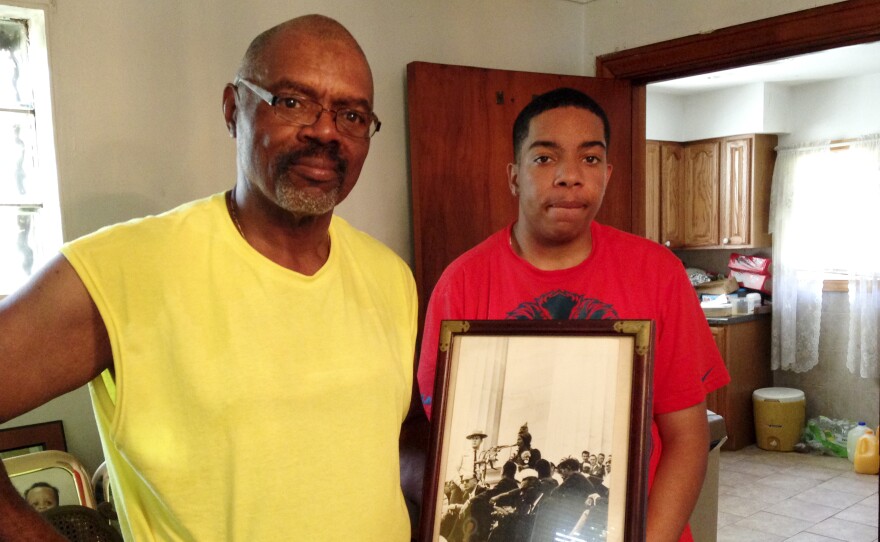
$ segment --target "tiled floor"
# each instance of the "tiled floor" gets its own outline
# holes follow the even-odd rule
[[[849,460],[815,454],[784,453],[767,451],[751,446],[735,452],[720,452],[718,542],[878,542],[878,475],[855,474]]]

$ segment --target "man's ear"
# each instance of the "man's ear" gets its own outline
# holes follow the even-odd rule
[[[237,110],[236,93],[236,87],[229,82],[224,89],[223,94],[222,105],[223,113],[227,129],[231,137],[235,138],[237,134],[236,131],[236,114]]]
[[[518,181],[518,164],[514,163],[508,163],[507,167],[508,185],[511,192],[514,197],[518,196],[519,192]]]

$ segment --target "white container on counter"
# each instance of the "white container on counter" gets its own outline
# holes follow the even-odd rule
[[[760,293],[748,293],[745,298],[747,302],[747,313],[753,313],[757,307],[761,306],[762,300]]]

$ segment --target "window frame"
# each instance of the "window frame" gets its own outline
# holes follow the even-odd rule
[[[59,177],[57,164],[53,101],[52,97],[46,16],[46,10],[38,5],[49,3],[37,1],[37,7],[26,7],[4,3],[0,3],[0,18],[27,21],[28,33],[28,68],[32,82],[34,117],[36,137],[36,152],[38,159],[36,174],[39,178],[40,212],[41,226],[37,234],[37,243],[39,247],[39,257],[35,258],[33,273],[45,264],[56,253],[63,243],[63,234],[60,204]],[[13,292],[0,289],[0,299]]]

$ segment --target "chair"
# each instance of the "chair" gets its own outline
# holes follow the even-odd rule
[[[112,490],[110,484],[110,479],[106,461],[100,464],[91,478],[91,484],[94,496],[98,505],[104,502],[113,503]]]
[[[107,519],[97,510],[82,505],[62,505],[42,512],[43,517],[61,534],[72,542],[124,542],[121,534],[111,526]]]
[[[116,511],[106,461],[100,464],[93,475],[91,482],[93,491],[97,504],[97,509],[104,517],[110,521],[111,526],[118,527],[118,515]]]

